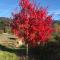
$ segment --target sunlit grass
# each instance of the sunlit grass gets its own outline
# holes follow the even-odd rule
[[[16,54],[7,52],[8,51],[0,51],[0,60],[19,60],[19,58]]]

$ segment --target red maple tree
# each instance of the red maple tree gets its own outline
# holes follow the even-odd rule
[[[53,31],[52,24],[53,24],[53,20],[51,15],[48,15],[47,9],[43,8],[42,7],[38,9],[35,5],[34,7],[34,4],[31,3],[30,0],[20,0],[19,2],[19,6],[23,7],[22,8],[20,12],[16,14],[13,14],[13,21],[11,25],[12,25],[12,29],[13,33],[19,37],[19,38],[23,37],[25,42],[30,44],[35,45],[39,42],[42,43],[43,42],[47,42],[51,36]]]

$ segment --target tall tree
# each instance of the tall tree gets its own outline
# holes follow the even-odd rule
[[[51,36],[53,31],[52,24],[53,24],[53,20],[51,15],[48,15],[47,9],[41,7],[41,8],[35,6],[33,2],[33,4],[29,1],[31,0],[20,0],[19,2],[19,6],[22,8],[20,12],[19,10],[19,13],[13,14],[13,21],[11,25],[12,27],[12,32],[20,38],[24,38],[22,40],[31,45],[35,45],[39,43],[39,42],[42,43],[47,42]]]

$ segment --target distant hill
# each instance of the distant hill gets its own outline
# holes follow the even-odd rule
[[[11,18],[4,17],[0,17],[0,20],[11,20]]]
[[[10,18],[4,17],[0,17],[0,21],[2,21],[8,24],[8,23],[12,21],[12,19]],[[60,24],[60,20],[54,20],[54,23]]]
[[[55,20],[54,23],[60,24],[60,20]]]

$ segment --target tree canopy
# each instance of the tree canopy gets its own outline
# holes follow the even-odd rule
[[[34,2],[33,4],[29,1],[31,0],[20,0],[19,2],[19,6],[22,7],[21,11],[18,12],[20,13],[13,14],[13,21],[11,25],[12,27],[12,32],[17,36],[20,38],[24,37],[23,38],[22,40],[23,40],[27,43],[33,45],[35,45],[39,43],[37,42],[44,43],[42,42],[47,42],[51,36],[53,31],[54,31],[52,26],[53,24],[53,19],[51,15],[48,15],[47,9],[41,7],[39,8],[34,5]]]

